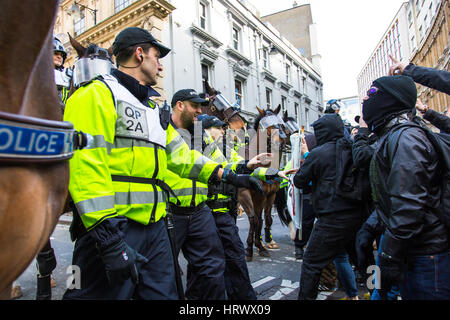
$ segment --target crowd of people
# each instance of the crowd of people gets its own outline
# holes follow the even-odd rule
[[[339,106],[331,107],[336,101],[330,101],[328,112],[313,124],[317,146],[303,155],[305,161],[293,180],[296,186],[311,194],[312,207],[306,216],[311,216],[311,210],[317,219],[316,224],[306,223],[307,229],[312,230],[304,253],[300,281],[299,299],[315,299],[322,270],[334,260],[339,277],[349,299],[357,299],[358,292],[354,273],[350,265],[351,260],[360,274],[366,274],[368,267],[376,265],[375,282],[370,288],[372,300],[401,298],[407,300],[450,299],[449,204],[449,185],[448,172],[450,120],[448,114],[441,114],[424,105],[417,97],[416,82],[450,95],[450,72],[400,63],[391,57],[394,63],[390,70],[390,75],[375,79],[363,100],[362,117],[358,117],[359,126],[348,132],[338,114]],[[358,174],[354,183],[363,196],[356,200],[339,191],[337,160],[342,156],[336,150],[343,138],[352,142],[352,169]],[[431,132],[424,119],[441,132],[440,138]],[[374,258],[374,240],[379,251]],[[422,113],[423,119],[417,115]]]
[[[358,299],[358,291],[352,264],[362,275],[374,264],[380,269],[371,299],[394,299],[399,295],[404,299],[450,299],[450,260],[448,222],[448,167],[430,137],[429,130],[417,113],[444,132],[449,134],[449,117],[436,112],[417,99],[416,82],[450,94],[450,77],[448,72],[394,62],[389,75],[374,81],[364,100],[359,126],[349,130],[339,115],[339,100],[329,101],[325,114],[313,124],[314,132],[303,139],[301,167],[288,170],[258,170],[271,155],[265,152],[247,161],[234,151],[224,153],[219,145],[226,123],[213,116],[203,115],[201,108],[210,102],[193,89],[182,88],[173,95],[170,105],[159,106],[153,99],[160,95],[152,88],[163,69],[161,60],[171,51],[145,30],[134,26],[118,33],[112,47],[117,69],[82,83],[69,97],[67,77],[71,75],[62,68],[67,54],[58,39],[54,40],[55,68],[62,74],[57,85],[64,108],[64,119],[89,136],[87,146],[76,152],[70,163],[69,191],[72,199],[73,220],[70,231],[75,244],[72,263],[79,267],[83,276],[80,288],[68,288],[63,299],[129,299],[252,300],[257,298],[251,284],[245,257],[245,250],[236,225],[238,187],[264,193],[260,180],[267,181],[296,173],[293,182],[304,194],[302,240],[295,239],[295,256],[303,259],[300,275],[299,299],[316,299],[321,272],[333,262],[349,299]],[[341,147],[350,147],[352,174],[358,173],[354,185],[360,194],[356,199],[341,191],[336,172],[340,170]],[[182,287],[177,257],[181,251],[188,262],[186,289]],[[195,140],[194,124],[201,124],[201,147]],[[54,261],[54,251],[48,247],[46,261]],[[37,270],[48,277],[53,269],[41,270]],[[374,256],[374,239],[379,253]]]

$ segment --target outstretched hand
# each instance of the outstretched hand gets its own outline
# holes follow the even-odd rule
[[[295,173],[298,172],[299,169],[290,169],[288,170],[282,171],[278,171],[278,176],[284,179],[289,180],[289,178],[287,176]]]
[[[390,54],[389,55],[390,59],[392,60],[394,64],[389,68],[389,76],[397,75],[401,75],[406,67],[407,66],[406,64],[399,61],[394,57]]]
[[[250,170],[254,170],[259,167],[265,167],[270,166],[271,162],[273,158],[273,154],[271,153],[261,153],[251,159],[247,164],[247,168]]]
[[[422,113],[423,114],[428,110],[428,106],[423,104],[421,100],[419,99],[421,98],[417,98],[416,105],[416,109]]]
[[[308,151],[309,153],[309,151],[305,138],[303,137],[301,141],[301,155],[303,158],[303,155],[307,153]]]

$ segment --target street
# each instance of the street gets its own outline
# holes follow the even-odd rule
[[[289,235],[289,229],[281,224],[275,210],[272,212],[273,220],[272,233],[273,239],[279,244],[279,249],[270,250],[271,257],[267,258],[259,256],[255,247],[253,261],[248,262],[248,266],[250,278],[257,295],[258,300],[296,300],[298,294],[301,260],[294,259],[294,246]],[[69,231],[70,215],[65,213],[61,218],[51,237],[51,241],[57,260],[57,266],[53,273],[56,285],[52,290],[52,300],[61,300],[66,288],[66,283],[71,271],[67,274],[67,269],[71,264],[73,245],[70,239]],[[34,259],[30,265],[17,280],[16,284],[20,285],[23,296],[16,300],[34,300],[36,293],[36,270]],[[238,217],[237,224],[240,231],[240,236],[244,243],[247,237],[249,224],[245,213]],[[343,298],[345,294],[340,290],[333,292],[320,292],[317,300],[335,300]],[[179,260],[183,273],[183,282],[185,285],[186,275],[186,261],[181,255]],[[360,299],[363,294],[360,287]]]

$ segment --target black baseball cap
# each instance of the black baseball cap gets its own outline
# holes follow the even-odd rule
[[[201,115],[197,117],[197,119],[202,122],[202,127],[203,129],[207,129],[213,127],[222,127],[227,124],[216,117],[204,114]]]
[[[171,50],[160,43],[152,36],[150,32],[144,29],[137,27],[130,27],[123,30],[117,35],[113,44],[113,53],[116,57],[121,50],[137,44],[146,43],[150,43],[159,49],[160,55],[161,58],[167,55]]]
[[[209,104],[209,101],[200,97],[198,93],[193,89],[184,89],[176,92],[173,96],[171,104],[172,108],[177,102],[178,101],[190,101],[192,102],[202,104],[200,105],[205,106]]]

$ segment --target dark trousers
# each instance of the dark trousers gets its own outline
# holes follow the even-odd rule
[[[109,300],[118,299],[174,300],[178,299],[172,253],[166,228],[163,218],[157,222],[146,226],[130,220],[123,224],[121,229],[124,241],[130,246],[148,259],[147,263],[138,262],[137,266],[140,276],[137,286],[129,279],[119,284],[110,285],[107,279],[104,265],[91,235],[86,234],[76,241],[73,254],[72,264],[80,267],[81,289],[68,289],[62,299],[81,299],[98,300],[105,299]]]
[[[229,300],[256,300],[256,295],[252,286],[251,283],[245,258],[245,252],[243,243],[239,236],[239,231],[236,225],[236,217],[227,212],[218,212],[213,214],[222,244],[224,249],[226,262],[225,271],[225,281],[227,296]]]
[[[294,240],[295,247],[300,248],[302,248],[306,246],[311,234],[314,224],[315,218],[315,214],[312,206],[309,199],[304,199],[303,202],[302,225],[302,238],[300,241],[298,238],[299,234],[299,230],[296,231],[296,236]]]
[[[224,279],[225,263],[225,259],[224,252],[213,216],[209,207],[205,207],[191,214],[174,214],[173,217],[176,236],[176,253],[178,257],[180,249],[188,262],[188,270],[186,290],[185,295],[187,299],[194,300],[209,300],[207,299],[221,300],[225,300],[225,283]]]
[[[317,296],[319,281],[322,270],[339,254],[343,252],[346,245],[351,241],[363,222],[360,214],[349,215],[348,213],[344,216],[342,212],[330,213],[318,218],[318,221],[315,223],[304,254],[300,277],[300,287],[298,300],[315,300]]]

